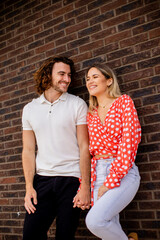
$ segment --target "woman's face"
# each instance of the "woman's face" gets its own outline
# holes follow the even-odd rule
[[[90,95],[92,96],[96,96],[96,97],[100,95],[106,94],[108,89],[108,86],[110,86],[112,82],[112,78],[108,79],[105,78],[105,77],[97,68],[93,67],[88,71],[86,79],[86,86]]]

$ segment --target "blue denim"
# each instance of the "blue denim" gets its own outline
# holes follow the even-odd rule
[[[118,187],[108,190],[101,198],[97,200],[98,191],[99,187],[103,185],[106,177],[109,173],[109,168],[110,170],[111,163],[114,159],[97,160],[96,171],[96,175],[97,177],[95,182],[94,195],[94,205],[87,214],[86,221],[87,228],[95,235],[103,240],[128,240],[128,237],[122,229],[119,220],[119,214],[133,199],[138,190],[140,183],[140,177],[139,173],[138,168],[135,164],[133,166],[125,177],[121,181],[120,187]]]

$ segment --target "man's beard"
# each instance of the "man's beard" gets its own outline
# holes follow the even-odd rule
[[[58,92],[60,93],[64,93],[67,92],[69,84],[66,85],[66,90],[61,89],[58,85],[59,84],[56,85],[52,83],[52,88]]]

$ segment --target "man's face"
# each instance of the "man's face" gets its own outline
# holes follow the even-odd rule
[[[71,71],[70,66],[62,62],[58,62],[54,64],[52,71],[52,88],[57,91],[61,93],[67,92],[69,84],[70,84],[71,80]]]

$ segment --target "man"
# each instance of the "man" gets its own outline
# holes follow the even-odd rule
[[[37,91],[41,96],[26,105],[23,110],[22,122],[23,124],[23,148],[22,157],[23,167],[26,184],[25,207],[26,211],[23,234],[23,240],[46,240],[48,230],[56,216],[56,240],[73,240],[78,223],[80,208],[83,209],[89,208],[90,202],[90,156],[88,148],[88,134],[86,122],[87,106],[85,102],[79,97],[67,93],[68,87],[74,74],[74,65],[73,61],[65,57],[60,57],[56,56],[47,60],[34,75]],[[79,179],[81,176],[81,185],[79,189]],[[37,146],[37,152],[35,155],[35,151]]]

